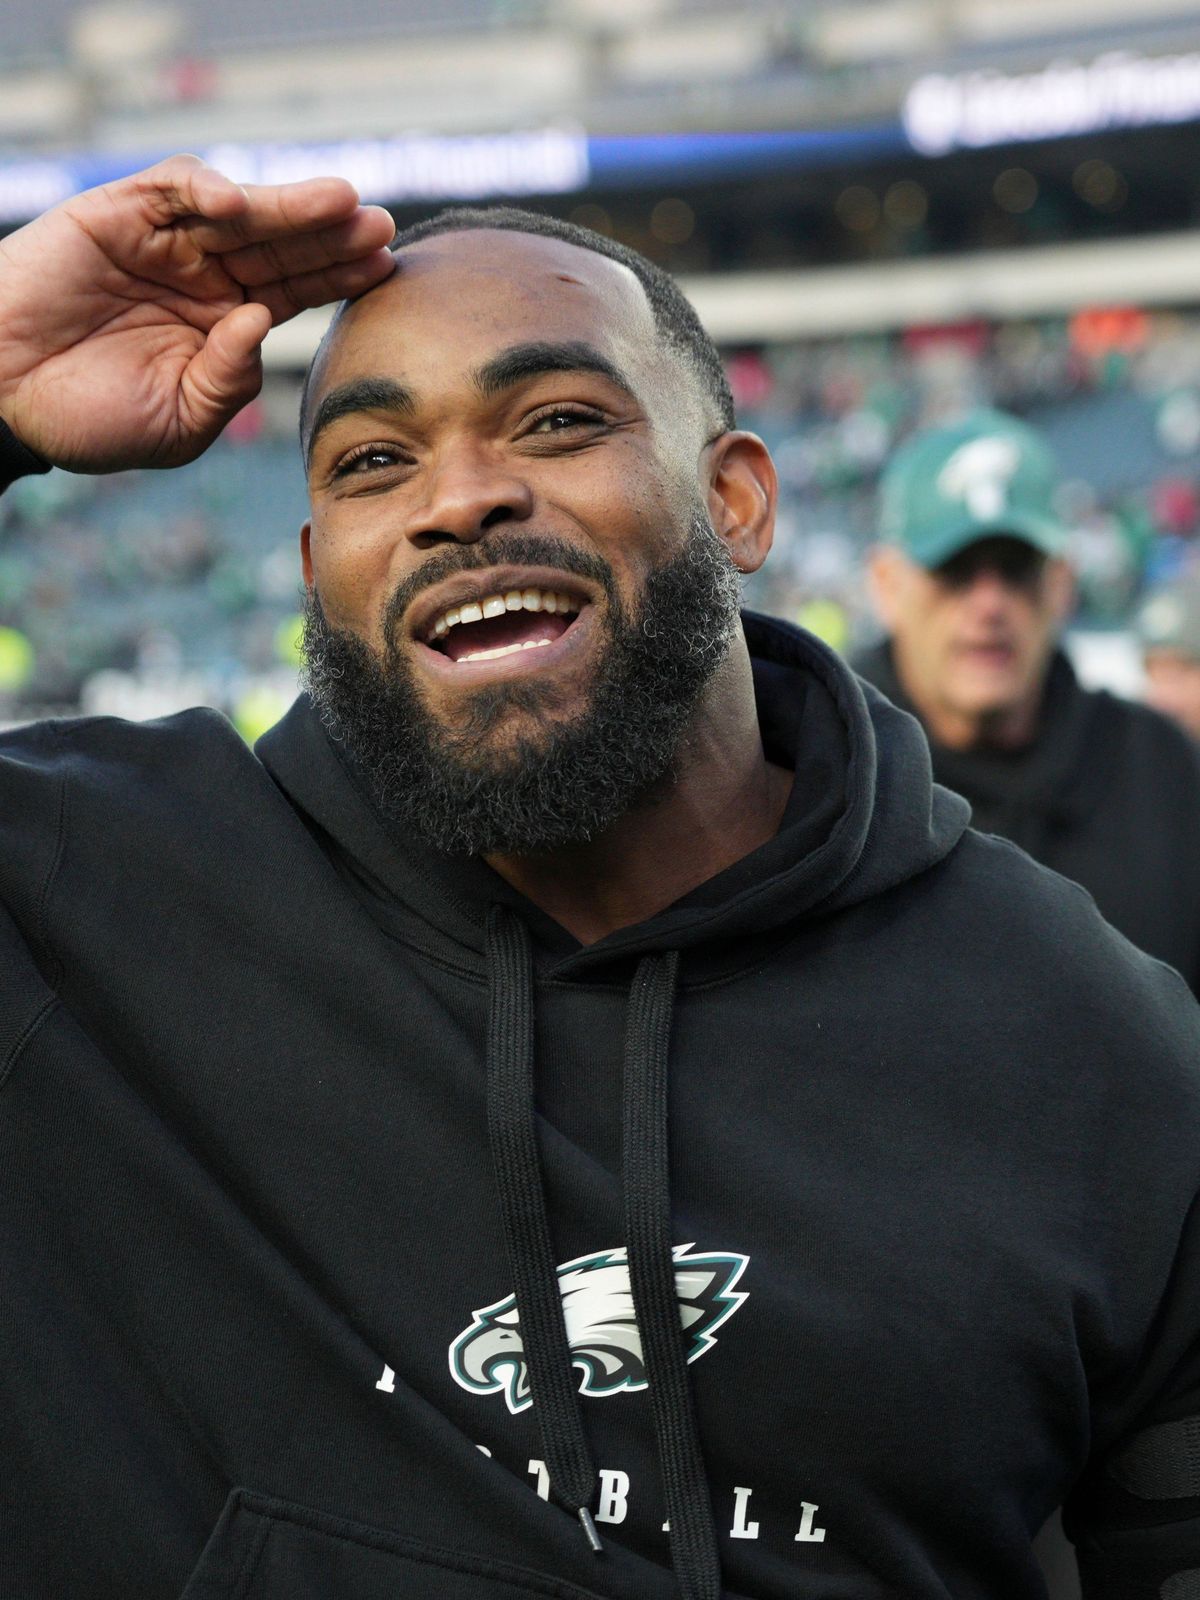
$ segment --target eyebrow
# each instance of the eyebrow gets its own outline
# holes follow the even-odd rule
[[[369,376],[351,380],[329,391],[322,399],[317,409],[308,435],[305,452],[305,461],[310,464],[315,443],[319,434],[342,417],[367,412],[390,412],[402,415],[410,414],[415,408],[415,397],[411,389],[394,379],[376,376]]]
[[[604,377],[632,399],[637,399],[631,382],[615,364],[585,341],[548,342],[534,341],[510,347],[477,369],[473,375],[474,386],[487,399],[531,378],[550,373],[589,372]]]
[[[488,400],[529,379],[552,373],[587,372],[601,375],[633,400],[637,398],[631,382],[614,363],[585,341],[546,342],[532,341],[509,347],[475,370],[471,379],[478,392]],[[342,417],[367,412],[388,412],[408,416],[417,408],[414,392],[400,381],[380,376],[369,376],[351,380],[329,391],[319,403],[307,438],[306,461],[310,462],[318,434]]]

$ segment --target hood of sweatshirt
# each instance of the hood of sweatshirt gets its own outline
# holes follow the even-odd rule
[[[802,920],[870,899],[934,866],[954,847],[970,819],[963,800],[933,783],[928,747],[918,722],[861,681],[839,656],[810,635],[779,621],[746,612],[744,622],[753,664],[759,721],[768,758],[796,774],[781,830],[766,844],[651,918],[585,948],[478,858],[442,854],[387,828],[376,812],[352,765],[305,696],[258,744],[256,753],[379,919],[418,919],[432,937],[469,952],[483,952],[490,908],[507,905],[532,933],[539,969],[563,978],[654,952],[683,951],[690,974],[724,969],[750,954],[749,946]]]

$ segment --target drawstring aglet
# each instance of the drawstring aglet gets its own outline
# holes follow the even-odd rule
[[[590,1511],[585,1507],[580,1507],[578,1513],[578,1517],[590,1547],[597,1554],[602,1553],[603,1547]]]

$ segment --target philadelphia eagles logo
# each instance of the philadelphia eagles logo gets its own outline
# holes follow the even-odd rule
[[[580,1394],[599,1397],[647,1387],[640,1333],[636,1325],[626,1249],[619,1248],[580,1257],[557,1267],[567,1335],[574,1365],[581,1371]],[[514,1294],[473,1313],[471,1324],[454,1340],[448,1352],[451,1375],[460,1386],[476,1394],[503,1393],[510,1412],[518,1413],[532,1404],[519,1317]],[[692,1244],[673,1248],[681,1323],[690,1335],[689,1363],[713,1348],[715,1331],[741,1306],[748,1294],[734,1290],[750,1258],[720,1251],[691,1254]]]

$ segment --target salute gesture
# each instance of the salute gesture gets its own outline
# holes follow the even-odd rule
[[[261,385],[261,344],[270,328],[304,309],[358,294],[386,278],[395,264],[387,248],[394,226],[386,210],[361,207],[352,186],[339,178],[319,178],[278,186],[240,187],[193,156],[180,155],[123,180],[79,194],[0,242],[0,416],[24,445],[56,464],[84,473],[181,464],[198,456]]]

